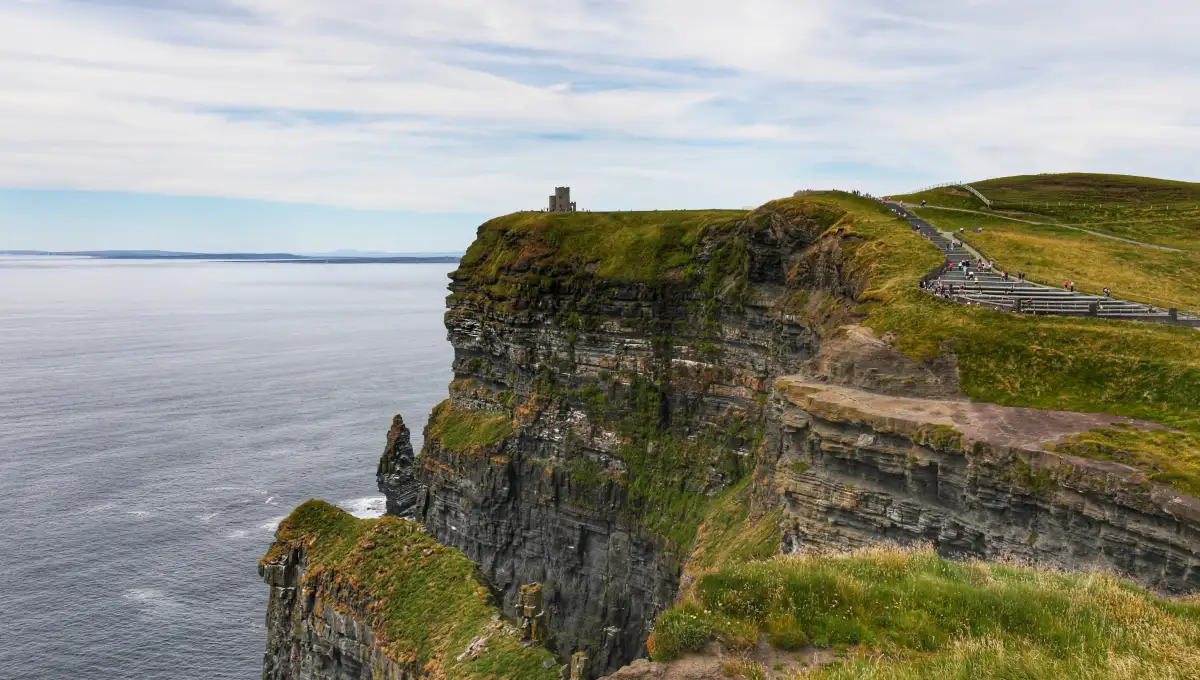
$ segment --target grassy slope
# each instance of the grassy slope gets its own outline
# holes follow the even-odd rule
[[[1110,413],[1157,421],[1183,430],[1183,436],[1166,448],[1151,433],[1097,433],[1106,446],[1071,445],[1063,448],[1077,454],[1120,460],[1137,467],[1189,494],[1200,494],[1200,339],[1194,329],[1094,319],[1019,316],[935,299],[914,288],[912,282],[941,261],[940,253],[890,212],[843,196],[836,199],[844,205],[856,204],[854,229],[872,238],[862,256],[874,260],[875,273],[863,310],[869,314],[865,323],[881,334],[891,331],[897,334],[896,346],[913,357],[928,357],[953,347],[958,359],[962,388],[971,399],[1006,405]]]
[[[701,576],[678,606],[659,616],[651,644],[655,658],[669,659],[685,651],[701,649],[714,634],[729,648],[750,648],[762,637],[783,650],[799,650],[810,644],[844,649],[843,660],[805,677],[919,679],[950,678],[1100,679],[1113,678],[1193,678],[1200,665],[1200,603],[1163,599],[1105,574],[1065,574],[997,564],[951,562],[930,552],[881,548],[845,556],[780,557],[765,561],[735,565]]]
[[[457,453],[480,453],[485,448],[497,444],[515,433],[512,416],[504,413],[488,413],[455,408],[448,399],[434,407],[426,436],[437,440],[444,449]]]
[[[1075,225],[1136,240],[1200,252],[1200,184],[1129,176],[1070,173],[1000,178],[971,184],[992,201],[995,211],[1024,219]],[[972,209],[984,208],[982,202],[960,189],[949,187],[898,198],[916,201],[927,199],[931,204]]]
[[[477,566],[455,549],[444,547],[414,524],[395,517],[361,521],[333,506],[315,499],[300,506],[280,524],[274,544],[264,560],[269,560],[290,546],[308,546],[307,581],[322,575],[370,594],[369,625],[392,659],[420,664],[431,677],[472,679],[505,678],[557,679],[557,667],[545,668],[542,663],[553,656],[543,648],[523,646],[515,634],[493,631],[489,633],[488,652],[476,659],[459,662],[456,658],[491,622],[498,612],[486,587],[476,578]]]
[[[1117,297],[1165,307],[1200,310],[1200,254],[1192,252],[1174,252],[1158,250],[1098,237],[1059,227],[1029,225],[981,215],[926,209],[916,212],[943,230],[967,229],[962,239],[1011,272],[1024,271],[1031,280],[1057,286],[1067,279],[1074,280],[1079,290],[1099,294],[1108,286]],[[972,233],[977,226],[985,230],[981,233]]]
[[[965,240],[1011,271],[1024,271],[1034,280],[1058,286],[1065,279],[1075,280],[1081,289],[1096,293],[1109,286],[1118,297],[1185,309],[1200,309],[1200,184],[1115,175],[1063,174],[1003,178],[972,184],[994,202],[992,212],[1030,221],[1071,225],[1143,242],[1179,248],[1185,252],[1169,252],[1108,240],[1068,229],[1024,224],[986,216],[931,209],[920,212],[924,218],[947,230],[967,229]],[[926,200],[933,205],[985,211],[983,203],[959,188],[948,187],[899,198],[914,202]],[[971,233],[976,226],[985,229],[982,234]]]

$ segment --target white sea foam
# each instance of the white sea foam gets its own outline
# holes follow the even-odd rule
[[[243,538],[249,533],[244,530],[234,530],[228,537],[232,539],[238,539]]]
[[[287,517],[285,516],[279,516],[259,526],[260,529],[264,529],[273,532],[277,529],[281,521]]]
[[[141,510],[127,510],[124,514],[130,515],[141,518],[150,516],[152,513],[151,511]]]
[[[80,510],[80,514],[91,514],[111,509],[118,504],[115,502],[110,502],[100,505]]]
[[[386,498],[381,496],[368,497],[348,500],[337,503],[338,507],[361,519],[371,519],[381,517],[386,511]]]
[[[178,608],[180,604],[172,600],[162,590],[155,588],[133,588],[125,591],[123,597],[134,602],[146,611],[155,612],[160,612],[164,610],[172,610]]]
[[[208,522],[220,514],[219,512],[213,512],[197,516],[199,520],[203,522]]]
[[[265,503],[269,505],[278,505],[278,500],[273,496],[270,497],[269,496],[265,502]]]

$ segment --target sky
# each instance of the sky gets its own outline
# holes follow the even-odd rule
[[[737,0],[0,0],[0,249],[369,250],[400,252],[462,250],[487,217],[544,206],[554,186],[569,184],[581,209],[745,208],[805,188],[855,188],[881,194],[913,190],[932,183],[1041,172],[1098,171],[1200,181],[1200,11],[1195,0]]]

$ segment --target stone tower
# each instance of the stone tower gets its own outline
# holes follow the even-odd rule
[[[572,212],[576,211],[576,204],[570,200],[570,187],[556,187],[554,194],[549,197],[549,212]]]

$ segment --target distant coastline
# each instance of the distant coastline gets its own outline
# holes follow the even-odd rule
[[[0,250],[0,255],[17,256],[49,256],[123,260],[179,260],[234,261],[284,263],[329,264],[366,264],[370,263],[389,264],[457,263],[461,256],[452,254],[420,254],[406,255],[402,254],[360,255],[304,255],[288,253],[206,253],[146,250],[55,251],[15,250]]]

